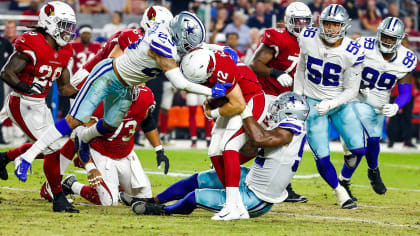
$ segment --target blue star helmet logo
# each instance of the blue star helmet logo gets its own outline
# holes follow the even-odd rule
[[[297,99],[293,96],[291,96],[290,98],[289,96],[289,101],[293,102],[293,104],[296,100]]]
[[[187,34],[192,34],[193,33],[195,28],[190,26],[187,26],[187,30],[186,28]]]

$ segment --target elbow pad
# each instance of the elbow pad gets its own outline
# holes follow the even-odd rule
[[[151,115],[148,115],[146,119],[141,122],[140,125],[144,133],[150,132],[151,131],[155,129],[156,129],[156,123]]]

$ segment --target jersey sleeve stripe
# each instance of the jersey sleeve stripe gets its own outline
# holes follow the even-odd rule
[[[303,129],[299,126],[295,125],[291,123],[285,122],[281,122],[283,123],[280,123],[278,127],[287,129],[298,135],[301,134],[301,129]]]
[[[170,54],[172,54],[172,50],[169,48],[157,43],[153,41],[152,42],[152,46],[162,49],[167,53]]]
[[[168,58],[172,58],[172,55],[170,55],[166,53],[158,48],[157,48],[152,45],[150,45],[150,49]]]
[[[356,61],[364,60],[365,56],[361,56],[359,57],[358,57]]]

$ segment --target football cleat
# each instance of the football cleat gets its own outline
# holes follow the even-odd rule
[[[75,176],[74,175],[70,175],[63,179],[63,180],[61,184],[64,195],[74,194],[73,189],[72,191],[72,186],[77,180]]]
[[[337,188],[333,190],[334,194],[335,194],[339,202],[342,209],[355,209],[357,208],[357,204],[352,200],[346,190],[342,185],[338,184]]]
[[[49,185],[48,181],[45,181],[41,188],[40,193],[41,197],[49,201],[49,202],[53,201],[54,196],[53,195],[51,191],[50,185]]]
[[[166,215],[164,209],[165,206],[162,204],[151,203],[140,201],[138,201],[133,203],[132,208],[133,212],[134,212],[139,215],[141,214],[144,215]]]
[[[286,188],[287,192],[288,192],[288,196],[284,202],[302,203],[306,203],[308,201],[307,197],[301,195],[294,192],[290,183],[289,184]]]
[[[6,167],[10,160],[7,156],[7,152],[0,152],[0,178],[4,180],[7,180],[8,178],[8,173]]]
[[[387,190],[381,178],[379,168],[373,169],[368,168],[368,177],[372,186],[374,190],[377,194],[385,194]]]
[[[53,201],[53,211],[56,212],[62,212],[75,213],[79,213],[79,210],[69,203],[63,192],[59,192],[61,193],[56,194]]]
[[[243,205],[242,207],[235,205],[232,206],[228,204],[225,204],[222,210],[215,214],[211,219],[211,220],[222,221],[220,220],[226,221],[244,219],[249,219],[249,214],[246,208]]]
[[[32,172],[32,168],[31,163],[28,162],[24,159],[20,157],[19,157],[14,160],[15,165],[15,174],[21,182],[26,182],[27,178],[27,173],[29,169],[31,169],[30,172]]]
[[[355,196],[353,196],[350,190],[350,181],[344,180],[339,180],[339,184],[342,185],[347,192],[351,199],[355,202],[358,200]]]
[[[119,199],[123,204],[127,206],[131,206],[132,204],[136,202],[141,201],[149,203],[155,203],[155,202],[154,198],[141,198],[131,197],[126,195],[125,192],[119,192]]]

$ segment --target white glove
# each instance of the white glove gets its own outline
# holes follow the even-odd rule
[[[285,73],[281,74],[281,75],[277,77],[277,81],[284,87],[291,87],[293,84],[293,79],[288,73]]]
[[[34,81],[30,87],[30,94],[42,94],[44,91],[44,87],[42,85],[35,82]]]
[[[333,100],[323,100],[318,104],[315,105],[315,109],[317,110],[320,115],[324,115],[325,114],[332,109],[336,107],[337,107],[338,104],[337,104],[336,100],[332,99]]]
[[[382,112],[385,116],[390,117],[395,116],[399,110],[399,108],[398,104],[394,104],[396,103],[392,104],[385,104],[382,109]]]
[[[70,81],[71,85],[75,88],[87,77],[88,77],[89,73],[88,71],[82,68],[81,68],[71,77]]]

